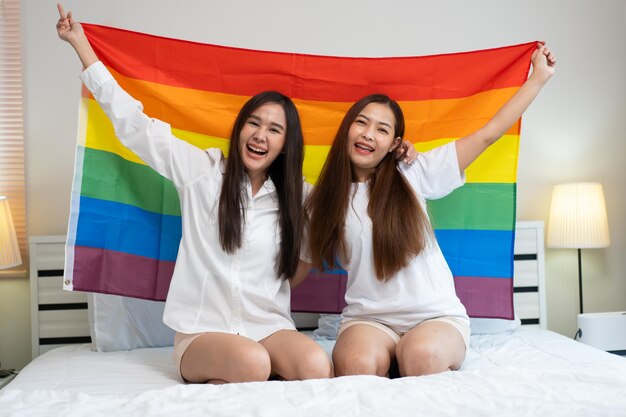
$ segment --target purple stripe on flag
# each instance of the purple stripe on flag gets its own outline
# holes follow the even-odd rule
[[[462,276],[455,276],[454,279],[457,294],[467,310],[468,315],[472,317],[514,319],[513,304],[513,279],[472,277]]]
[[[326,273],[315,271],[310,273],[302,283],[292,291],[291,304],[291,311],[296,312],[329,313],[341,313],[346,304],[344,298],[347,282],[347,274],[343,273],[342,274]]]
[[[175,263],[171,261],[162,261],[134,255],[98,248],[75,246],[74,251],[74,276],[73,287],[75,291],[82,291],[121,295],[144,299],[162,301],[166,298]]]

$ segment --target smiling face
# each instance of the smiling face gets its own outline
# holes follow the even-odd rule
[[[245,121],[239,135],[239,149],[242,161],[247,173],[251,180],[265,179],[268,169],[283,149],[285,142],[287,125],[285,113],[281,105],[277,103],[270,102],[262,105],[255,109]]]
[[[375,169],[387,154],[394,151],[401,141],[395,131],[396,119],[389,105],[373,102],[365,106],[352,123],[348,132],[348,151],[353,171],[358,181],[363,182],[373,173]]]

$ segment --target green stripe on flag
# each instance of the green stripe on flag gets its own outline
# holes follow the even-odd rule
[[[170,215],[180,215],[180,207],[177,193],[172,183],[148,166],[130,162],[113,153],[89,148],[85,148],[81,196],[89,197],[132,205],[148,211]],[[516,183],[468,183],[442,199],[428,201],[428,210],[434,229],[504,230],[513,230],[515,222],[515,203]]]
[[[467,183],[443,199],[428,201],[428,210],[434,229],[500,230],[510,231],[514,229],[515,221],[515,209],[516,183]]]
[[[152,212],[170,215],[180,215],[180,205],[177,192],[171,181],[165,178],[148,166],[128,161],[113,153],[85,147],[81,196],[122,203],[134,206]]]

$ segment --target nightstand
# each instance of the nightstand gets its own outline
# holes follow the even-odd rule
[[[16,375],[14,374],[4,378],[0,378],[0,390],[1,390],[14,379]]]
[[[593,346],[611,353],[622,355],[626,355],[626,311],[618,312],[588,313],[578,315],[578,326],[580,334],[579,341],[586,344]]]

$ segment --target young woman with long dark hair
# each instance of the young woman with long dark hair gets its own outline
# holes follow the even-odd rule
[[[268,380],[271,374],[289,380],[330,377],[332,371],[330,360],[322,348],[309,338],[297,332],[290,315],[290,280],[297,272],[304,219],[302,210],[303,186],[302,176],[303,140],[299,117],[293,102],[279,92],[265,92],[255,95],[244,105],[236,119],[230,140],[229,156],[225,161],[219,149],[201,150],[173,136],[169,125],[144,114],[141,103],[133,99],[120,87],[97,57],[79,24],[59,6],[58,35],[75,49],[85,68],[81,79],[110,119],[121,142],[159,173],[173,182],[180,196],[183,234],[165,306],[164,322],[176,331],[174,357],[177,369],[185,381],[218,383]]]
[[[394,154],[404,135],[404,117],[398,104],[385,95],[370,95],[356,102],[346,114],[340,126],[317,184],[306,205],[309,216],[309,261],[318,268],[341,266],[348,271],[346,302],[333,355],[335,375],[368,374],[386,376],[395,361],[401,376],[414,376],[456,369],[462,364],[469,341],[469,320],[464,307],[456,295],[452,274],[435,239],[426,210],[425,200],[443,197],[464,183],[464,170],[489,146],[504,134],[522,114],[554,72],[555,58],[546,46],[539,43],[532,57],[533,72],[525,83],[485,126],[474,133],[426,153],[418,154],[414,163],[399,162]]]

